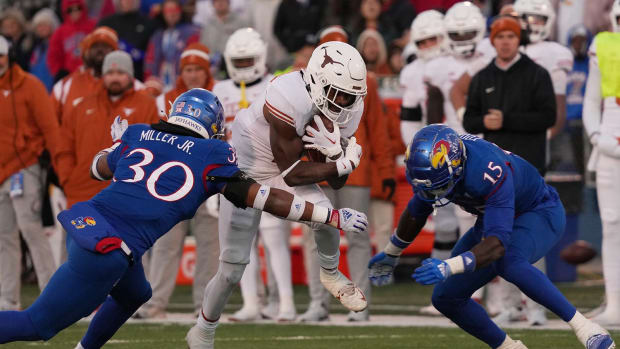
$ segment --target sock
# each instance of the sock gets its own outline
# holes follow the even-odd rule
[[[575,333],[580,342],[585,346],[587,341],[592,335],[604,333],[607,334],[607,332],[602,327],[588,319],[587,319],[577,310],[572,318],[568,323],[571,327]]]
[[[74,349],[85,349],[82,345],[80,341]]]
[[[519,341],[515,341],[512,339],[507,335],[503,343],[498,347],[495,349],[527,349],[523,343]]]
[[[137,309],[127,309],[119,304],[115,299],[109,296],[97,312],[90,324],[86,333],[80,342],[84,347],[89,349],[102,347],[116,332],[131,316]]]
[[[293,290],[292,285],[291,262],[291,256],[289,243],[290,229],[288,222],[278,219],[276,223],[266,226],[261,226],[261,236],[264,243],[269,252],[269,261],[277,286],[280,299],[280,312],[285,311],[294,311]]]
[[[243,274],[245,267],[243,264],[233,264],[221,261],[220,262],[220,266],[217,273],[209,282],[205,290],[203,301],[202,312],[203,317],[213,322],[217,321],[220,317],[231,293],[234,288],[240,280]]]
[[[258,310],[259,306],[258,287],[260,267],[260,263],[258,255],[257,246],[254,241],[250,253],[250,261],[246,268],[240,281],[240,285],[243,302],[242,309],[248,308]]]
[[[29,341],[42,340],[42,339],[37,332],[32,322],[26,312],[22,311],[2,311],[0,314],[0,338],[0,344],[16,341]]]

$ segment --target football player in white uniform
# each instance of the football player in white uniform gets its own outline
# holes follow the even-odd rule
[[[620,2],[615,0],[610,14],[613,32],[602,32],[596,36],[589,49],[589,73],[586,87],[583,110],[583,119],[585,130],[594,148],[587,169],[596,171],[596,186],[603,232],[602,249],[603,270],[605,282],[606,302],[605,310],[592,319],[604,325],[620,325],[620,263],[618,252],[620,245],[620,193],[620,183],[618,179],[620,175],[620,77],[617,70],[619,63],[617,53],[620,48]]]
[[[249,28],[241,28],[234,32],[228,40],[225,48],[224,55],[230,79],[217,82],[213,89],[214,94],[218,97],[224,108],[227,139],[231,139],[231,132],[233,121],[239,110],[247,108],[263,94],[269,82],[273,79],[273,75],[267,73],[266,63],[267,45],[256,30]],[[296,314],[293,298],[289,239],[290,235],[290,225],[288,221],[277,218],[270,214],[263,214],[259,228],[261,237],[269,256],[269,263],[278,289],[275,293],[279,296],[279,304],[270,305],[277,310],[277,314],[270,314],[280,321],[293,321]],[[257,244],[253,243],[249,262],[240,283],[244,306],[229,319],[233,321],[249,321],[258,319],[260,315],[260,301],[258,295],[260,266],[257,248]]]
[[[356,49],[347,44],[339,42],[329,42],[319,46],[314,50],[306,69],[281,75],[270,82],[264,94],[247,109],[243,109],[236,115],[232,128],[232,143],[235,147],[240,169],[258,182],[286,190],[315,203],[331,206],[330,202],[317,183],[325,180],[336,189],[343,186],[348,176],[359,163],[362,150],[353,136],[359,124],[363,110],[363,99],[366,93],[366,69],[363,59]],[[232,289],[238,283],[249,260],[251,247],[261,218],[261,212],[253,209],[239,209],[227,200],[221,199],[219,218],[221,251],[219,271],[206,287],[202,310],[196,325],[189,332],[187,338],[190,348],[212,348],[217,324]],[[311,224],[315,234],[320,266],[320,279],[325,288],[351,311],[362,311],[368,306],[363,292],[338,270],[340,234],[338,230],[321,224]],[[300,161],[305,148],[319,151],[327,157],[325,162]],[[314,121],[319,132],[307,132],[307,125]],[[348,220],[354,217],[340,217]]]

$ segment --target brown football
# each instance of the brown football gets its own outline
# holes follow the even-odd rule
[[[312,149],[306,149],[305,151],[307,156],[310,161],[315,162],[325,162],[327,157],[320,152],[320,151]],[[332,121],[324,115],[320,115],[321,118],[327,130],[331,132],[335,129]],[[311,126],[315,129],[320,131],[313,117],[307,125],[307,126]],[[310,135],[308,132],[305,133]]]
[[[593,248],[591,244],[583,240],[577,240],[572,244],[565,247],[560,253],[561,258],[568,263],[577,265],[578,264],[586,263],[592,259],[597,255],[597,251]]]

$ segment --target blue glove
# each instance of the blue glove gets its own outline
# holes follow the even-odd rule
[[[428,258],[423,261],[421,266],[416,269],[412,276],[418,283],[425,285],[430,285],[445,281],[449,277],[453,274],[452,273],[449,266],[445,261],[434,258]]]
[[[369,278],[371,282],[374,286],[381,286],[390,284],[394,281],[393,277],[393,273],[394,269],[398,262],[398,257],[395,257],[385,254],[385,252],[380,252],[371,258],[368,265],[369,271]]]

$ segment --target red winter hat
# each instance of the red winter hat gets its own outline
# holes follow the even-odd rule
[[[490,39],[492,44],[495,37],[499,32],[504,31],[511,31],[516,34],[516,36],[520,38],[521,34],[521,28],[519,22],[514,18],[510,16],[501,16],[492,23],[491,30]]]

